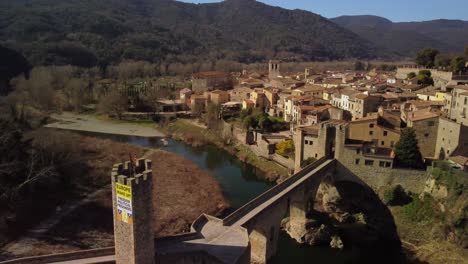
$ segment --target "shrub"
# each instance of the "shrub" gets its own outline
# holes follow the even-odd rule
[[[407,220],[414,222],[432,222],[436,216],[435,203],[434,199],[430,196],[426,195],[423,200],[422,200],[417,197],[413,197],[412,202],[408,204],[403,206],[403,210],[404,216]]]
[[[293,140],[286,140],[281,142],[276,145],[276,153],[278,154],[290,158],[288,157],[293,157],[294,153],[294,144]]]
[[[403,205],[408,203],[411,202],[411,197],[409,197],[401,185],[398,185],[394,187],[385,191],[383,198],[384,203],[387,205],[395,206],[396,205]]]

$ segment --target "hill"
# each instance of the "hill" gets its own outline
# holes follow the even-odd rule
[[[314,13],[298,10],[290,10],[269,6],[253,0],[227,0],[221,3],[205,4],[191,4],[168,0],[90,0],[86,1],[74,0],[0,0],[0,44],[22,52],[33,65],[68,64],[84,66],[104,65],[126,59],[146,60],[154,62],[170,61],[175,62],[188,62],[224,59],[242,62],[263,61],[270,58],[276,58],[290,61],[353,58],[370,58],[382,54],[372,43]]]
[[[0,46],[0,95],[8,92],[8,82],[14,77],[20,74],[29,72],[30,67],[28,61],[20,54],[14,50],[10,49]]]
[[[430,47],[438,49],[444,52],[462,52],[465,45],[468,44],[468,21],[454,20],[438,20],[418,22],[406,22],[394,23],[387,19],[376,16],[341,16],[330,20],[341,26],[350,30],[381,48],[391,51],[403,56],[413,56],[420,48]]]

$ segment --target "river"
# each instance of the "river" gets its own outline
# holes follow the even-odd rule
[[[177,154],[193,162],[202,169],[206,171],[218,181],[222,188],[224,194],[232,208],[225,213],[227,214],[238,208],[265,191],[275,185],[262,180],[257,176],[262,172],[258,171],[253,166],[243,163],[234,156],[223,150],[211,145],[207,145],[199,147],[194,147],[179,141],[169,140],[168,146],[162,146],[157,138],[148,138],[94,133],[88,132],[80,132],[80,134],[101,138],[110,139],[120,142],[147,147],[158,148]],[[354,259],[352,251],[343,250],[345,251],[336,250],[326,247],[310,247],[302,246],[293,240],[284,232],[281,232],[279,240],[278,254],[269,262],[274,264],[285,263],[297,264],[308,263],[325,263],[329,264],[340,263],[350,263]]]

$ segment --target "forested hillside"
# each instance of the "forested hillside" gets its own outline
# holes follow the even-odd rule
[[[251,0],[228,0],[220,3],[195,5],[169,0],[40,0],[0,0],[0,44],[21,52],[33,65],[68,64],[83,66],[105,65],[126,59],[143,60],[154,62],[168,61],[179,62],[205,61],[221,59],[243,62],[250,62],[276,58],[290,61],[353,58],[371,58],[379,54],[370,42],[316,14],[310,12],[273,7]]]

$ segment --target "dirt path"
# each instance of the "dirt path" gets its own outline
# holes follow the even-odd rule
[[[50,117],[60,121],[46,125],[45,127],[79,131],[83,131],[101,133],[122,135],[146,137],[164,137],[164,134],[152,127],[135,125],[126,123],[122,123],[100,120],[92,116],[82,115],[75,114],[66,112],[62,114],[54,114]]]

